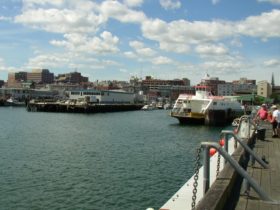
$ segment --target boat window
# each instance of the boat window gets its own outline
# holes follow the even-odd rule
[[[213,102],[213,105],[217,105],[217,102]]]
[[[80,92],[76,92],[72,91],[71,94],[72,95],[80,95]]]

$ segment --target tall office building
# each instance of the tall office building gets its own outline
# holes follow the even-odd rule
[[[36,69],[32,70],[32,72],[28,72],[27,75],[27,80],[32,81],[36,83],[41,83],[48,84],[53,83],[54,79],[54,74],[49,72],[49,70],[47,69]]]
[[[261,81],[260,80],[257,84],[257,95],[259,95],[265,97],[270,97],[272,93],[272,88],[270,84],[271,83],[269,83],[265,80]]]

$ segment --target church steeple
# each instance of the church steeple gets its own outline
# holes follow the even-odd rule
[[[275,86],[274,78],[274,74],[272,72],[271,84],[272,88]]]

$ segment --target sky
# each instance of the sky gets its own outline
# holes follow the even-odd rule
[[[28,71],[39,68],[48,69],[56,75],[76,71],[81,72],[83,76],[88,76],[90,81],[103,80],[123,80],[128,81],[132,76],[144,78],[147,74],[157,79],[189,78],[192,85],[199,83],[206,74],[229,82],[245,77],[249,79],[264,80],[270,82],[273,74],[276,85],[280,85],[280,0],[102,0],[0,0],[0,80],[7,80],[8,72]]]

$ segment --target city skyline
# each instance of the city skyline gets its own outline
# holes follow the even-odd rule
[[[38,68],[48,69],[55,74],[77,71],[88,77],[90,81],[99,80],[128,80],[132,76],[143,77],[151,75],[158,79],[189,78],[192,84],[198,83],[207,73],[212,77],[217,77],[221,80],[230,81],[244,77],[251,79],[271,81],[272,73],[274,73],[275,84],[280,84],[280,0],[249,0],[245,3],[240,0],[233,1],[217,0],[197,1],[161,0],[110,0],[102,1],[78,0],[2,0],[0,4],[0,79],[7,80],[8,72],[27,71]]]

